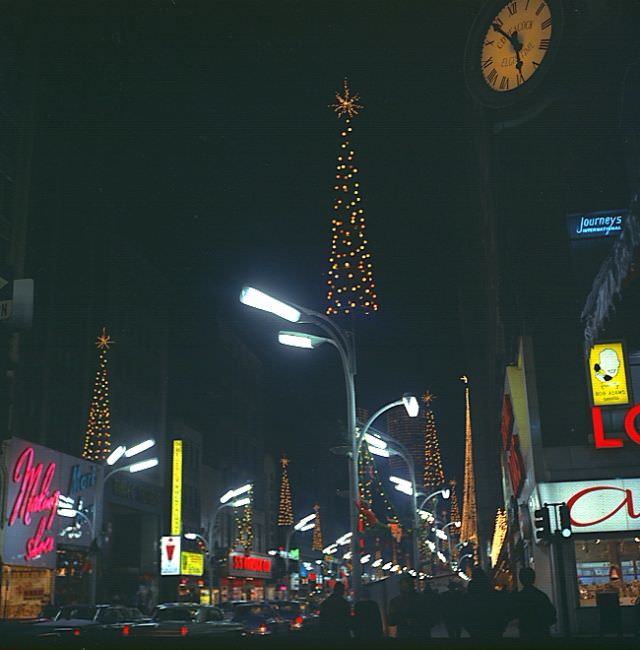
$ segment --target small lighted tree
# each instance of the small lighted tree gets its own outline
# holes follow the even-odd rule
[[[111,449],[109,383],[107,361],[107,353],[113,342],[103,326],[101,333],[98,337],[96,343],[98,350],[98,367],[96,374],[89,411],[88,422],[83,445],[82,457],[95,462],[103,462],[110,453]]]

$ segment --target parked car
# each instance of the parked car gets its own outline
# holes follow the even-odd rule
[[[257,601],[237,600],[228,601],[222,602],[219,606],[223,613],[225,620],[231,620],[233,616],[233,612],[236,606],[241,605],[249,604]]]
[[[192,603],[164,603],[155,607],[151,617],[148,621],[124,626],[121,631],[122,637],[131,638],[177,639],[182,638],[223,637],[227,638],[244,636],[245,632],[243,626],[237,623],[225,621],[222,611],[215,606]]]
[[[289,631],[289,623],[280,617],[275,609],[267,602],[237,604],[233,610],[232,621],[238,623],[242,624],[247,634],[259,636],[271,636],[287,634]]]
[[[269,602],[275,611],[276,610],[280,618],[288,622],[292,632],[309,632],[314,630],[319,624],[319,617],[306,611],[306,604],[290,600],[275,600]]]

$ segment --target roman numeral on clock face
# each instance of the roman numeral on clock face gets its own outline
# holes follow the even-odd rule
[[[508,10],[511,17],[517,13],[517,2],[511,2],[507,7]]]
[[[495,85],[497,79],[498,73],[497,71],[494,67],[489,73],[487,76],[487,80],[491,85]]]
[[[547,18],[542,24],[541,27],[543,30],[548,28],[550,27],[552,23],[552,19],[551,18]]]
[[[484,70],[493,64],[493,59],[494,58],[490,57],[489,58],[483,61],[482,60],[481,66]]]
[[[501,90],[505,90],[509,89],[509,78],[505,76],[502,76],[499,86]]]
[[[547,50],[549,47],[550,43],[550,39],[541,39],[539,45],[539,49],[542,50]]]
[[[544,2],[540,4],[536,10],[536,15],[540,15],[540,13],[544,10],[545,6],[546,6]]]

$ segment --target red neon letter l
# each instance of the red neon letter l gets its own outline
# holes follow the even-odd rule
[[[616,448],[624,446],[623,439],[617,438],[605,439],[601,408],[593,405],[592,410],[592,415],[594,434],[595,448]]]

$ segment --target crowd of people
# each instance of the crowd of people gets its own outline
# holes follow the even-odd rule
[[[517,621],[520,637],[529,640],[539,640],[550,637],[550,628],[556,621],[556,610],[546,594],[534,586],[535,572],[529,568],[523,568],[518,575],[522,588],[516,592],[495,591],[484,571],[477,566],[465,591],[457,581],[450,581],[448,590],[440,594],[433,590],[427,582],[422,592],[416,591],[415,580],[410,574],[403,574],[400,579],[400,594],[391,599],[386,616],[386,624],[398,639],[415,641],[429,639],[436,625],[443,623],[449,638],[461,638],[464,629],[470,638],[486,641],[502,637],[510,621]],[[339,638],[375,639],[383,636],[382,616],[377,603],[372,600],[362,600],[355,603],[353,610],[344,596],[344,584],[337,582],[332,595],[322,603],[320,610],[320,625],[325,636]]]

